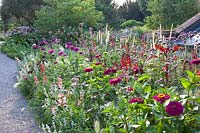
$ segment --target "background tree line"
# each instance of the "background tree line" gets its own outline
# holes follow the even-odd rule
[[[136,0],[134,1],[128,0],[121,6],[119,6],[111,0],[47,0],[2,0],[1,17],[6,31],[8,26],[8,25],[14,23],[21,25],[26,25],[35,26],[43,30],[55,30],[63,27],[70,26],[77,26],[78,24],[83,22],[86,25],[95,27],[98,26],[102,26],[108,23],[111,27],[115,28],[119,28],[122,23],[130,20],[134,20],[142,22],[151,29],[156,29],[161,23],[164,28],[169,28],[173,22],[175,26],[180,24],[194,15],[199,12],[199,0]]]

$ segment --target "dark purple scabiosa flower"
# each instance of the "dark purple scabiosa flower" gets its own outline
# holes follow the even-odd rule
[[[47,52],[50,54],[52,54],[56,51],[52,49],[51,49]]]
[[[73,47],[72,51],[78,52],[80,49],[79,47]]]
[[[58,56],[60,56],[64,55],[64,51],[60,51],[59,53],[58,51]]]
[[[47,50],[43,47],[41,47],[40,50],[44,51]]]
[[[122,81],[123,80],[119,77],[120,78],[116,78],[112,79],[109,81],[110,85],[116,85]]]
[[[170,99],[170,96],[166,94],[158,94],[154,96],[153,95],[153,99],[162,104],[167,100]]]
[[[81,55],[85,54],[81,51],[78,53]]]
[[[60,39],[59,39],[55,37],[56,38],[52,38],[51,41],[51,43],[59,43],[60,41]]]
[[[104,75],[107,75],[112,73],[116,73],[118,71],[116,69],[112,68],[108,68],[108,69],[104,71]]]
[[[200,58],[198,59],[194,59],[189,62],[191,63],[189,64],[196,65],[200,64]]]
[[[165,109],[168,115],[173,116],[178,116],[182,114],[184,109],[183,105],[179,102],[177,102],[173,101],[175,102],[170,102],[166,107]]]
[[[142,103],[143,105],[144,101],[142,98],[133,98],[128,101],[130,104],[135,103]]]
[[[90,67],[86,68],[85,67],[84,72],[92,72],[94,70]]]

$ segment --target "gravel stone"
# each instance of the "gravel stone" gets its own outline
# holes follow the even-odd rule
[[[33,112],[31,112],[29,108],[28,110],[28,105],[26,100],[25,99],[21,94],[19,90],[14,88],[13,86],[15,83],[16,79],[15,77],[17,72],[16,63],[15,61],[9,58],[4,54],[0,53],[0,133],[42,133],[42,131],[38,126],[34,118]]]

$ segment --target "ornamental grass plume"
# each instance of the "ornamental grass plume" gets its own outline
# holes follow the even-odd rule
[[[145,101],[141,98],[133,98],[128,101],[130,104],[135,103],[139,103],[143,104],[144,102]]]
[[[153,99],[162,104],[167,100],[170,99],[170,96],[166,94],[160,94],[153,96]]]
[[[123,80],[119,77],[120,78],[115,78],[110,80],[109,83],[112,85],[116,85],[122,81]]]
[[[173,116],[178,116],[182,114],[184,109],[183,105],[179,102],[177,102],[173,101],[175,102],[170,102],[166,107],[165,109],[168,115]]]

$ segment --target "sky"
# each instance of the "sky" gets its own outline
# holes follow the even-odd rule
[[[123,5],[124,2],[126,2],[126,0],[114,0],[117,4],[122,5]]]

